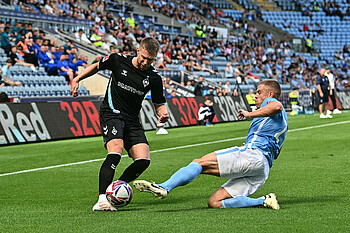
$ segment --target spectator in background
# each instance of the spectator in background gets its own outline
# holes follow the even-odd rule
[[[327,113],[328,107],[329,106],[328,104],[329,94],[332,94],[332,90],[328,79],[326,75],[325,77],[325,69],[323,68],[322,67],[317,78],[317,86],[319,101],[319,106],[320,118],[332,118],[332,116],[331,115]],[[330,90],[329,92],[327,91]]]
[[[72,69],[69,66],[68,58],[68,54],[64,53],[62,55],[61,53],[60,61],[58,61],[57,66],[57,67],[59,71],[60,75],[64,76],[69,83],[74,77],[74,74]]]
[[[192,85],[192,81],[188,80],[186,84],[186,88],[191,89],[189,90],[194,91],[194,86]]]
[[[167,96],[165,97],[168,98],[172,98],[176,97],[176,91],[174,90],[172,90],[170,94]]]
[[[10,100],[8,96],[5,92],[1,92],[0,95],[0,103],[6,103],[10,102]]]
[[[166,59],[162,59],[164,60],[157,66],[157,69],[162,69],[166,70],[167,69],[166,65],[167,63]]]
[[[255,95],[254,90],[252,89],[250,89],[248,94],[246,94],[246,98],[253,112],[254,111],[256,110]]]
[[[335,80],[334,76],[331,72],[331,71],[330,67],[326,67],[325,72],[325,77],[326,75],[329,81],[330,85],[329,95],[331,99],[334,111],[333,109],[333,113],[335,114],[339,114],[342,112],[338,109],[337,108],[336,100],[335,85]],[[331,114],[331,111],[327,109],[327,113],[328,115]]]
[[[215,114],[213,106],[213,102],[209,99],[208,98],[200,108],[198,112],[198,119],[197,124],[200,125],[206,124],[204,125],[208,126],[213,126],[213,120],[215,116]]]
[[[209,93],[205,96],[208,97],[216,96],[214,94],[214,89],[215,88],[211,87],[209,89]]]
[[[28,67],[29,67],[35,72],[37,71],[35,67],[34,68],[34,64],[28,63],[25,62],[23,57],[19,52],[19,48],[18,50],[17,46],[12,46],[10,53],[10,57],[12,61],[12,65],[15,65],[17,62],[22,64],[23,66]]]
[[[211,74],[215,74],[216,72],[210,68],[210,60],[209,60],[205,58],[203,58],[201,68],[202,71],[207,71],[211,73]]]
[[[12,45],[11,44],[12,41],[15,41],[15,39],[11,37],[13,36],[10,32],[9,33],[10,29],[9,27],[5,27],[3,32],[1,34],[1,39],[0,37],[1,43],[1,48],[3,48],[5,52],[8,56],[11,50]]]
[[[198,78],[198,82],[195,84],[194,88],[194,92],[195,96],[203,96],[203,80],[204,80],[203,76],[199,76]]]
[[[103,43],[102,37],[99,34],[99,29],[98,27],[94,27],[93,31],[95,32],[91,35],[90,39],[95,46],[97,47],[101,47]]]
[[[12,60],[7,58],[6,63],[1,69],[0,72],[0,87],[5,86],[15,86],[15,85],[19,87],[22,84],[18,81],[14,81],[10,80],[11,73],[9,68],[12,66]]]
[[[230,91],[231,89],[231,85],[230,81],[226,81],[224,86],[223,87],[224,89]]]
[[[126,18],[126,23],[128,24],[133,28],[135,28],[135,18],[133,17],[133,13],[131,13],[130,12],[129,17]]]
[[[74,33],[74,36],[77,41],[89,44],[91,44],[91,42],[87,37],[83,30],[84,29],[79,29],[78,31]]]
[[[37,55],[35,54],[33,49],[31,45],[32,45],[30,39],[26,38],[21,36],[21,38],[17,45],[18,48],[20,49],[19,52],[24,59],[25,62],[27,63],[34,64],[35,67],[39,67]]]
[[[234,78],[234,69],[232,65],[232,62],[230,61],[226,64],[225,73],[225,77],[228,78]]]
[[[45,45],[42,45],[38,54],[38,59],[40,62],[41,66],[43,66],[48,74],[51,75],[57,75],[57,62],[60,60],[56,61],[55,59],[57,58],[50,52],[49,51],[49,47]]]
[[[164,87],[166,87],[170,89],[174,89],[175,88],[171,85],[172,83],[171,78],[170,77],[166,77],[164,84]]]

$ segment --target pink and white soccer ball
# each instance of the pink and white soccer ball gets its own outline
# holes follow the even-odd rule
[[[123,181],[118,180],[113,182],[107,187],[106,191],[106,195],[107,199],[111,204],[112,206],[116,207],[116,208],[125,206],[129,204],[132,199],[133,194],[132,189],[129,184]]]

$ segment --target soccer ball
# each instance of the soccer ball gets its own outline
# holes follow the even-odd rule
[[[132,195],[133,195],[132,189],[129,184],[123,181],[120,180],[112,182],[107,188],[106,191],[106,195],[107,199],[111,204],[113,206],[117,208],[118,207],[122,207],[128,205],[132,199]]]

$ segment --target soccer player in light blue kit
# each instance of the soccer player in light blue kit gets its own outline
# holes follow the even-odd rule
[[[287,116],[282,104],[278,100],[281,93],[281,88],[277,81],[273,80],[264,80],[259,83],[256,93],[255,100],[258,110],[251,112],[240,109],[238,116],[241,119],[253,120],[251,124],[245,144],[240,147],[233,147],[213,152],[206,155],[199,159],[195,159],[187,166],[182,168],[175,173],[166,181],[158,185],[144,180],[133,181],[135,188],[142,192],[150,192],[160,199],[165,198],[171,190],[179,186],[185,185],[192,181],[200,174],[208,174],[224,178],[230,178],[228,181],[212,194],[208,201],[209,208],[233,208],[259,206],[263,206],[273,209],[278,210],[280,207],[276,198],[275,194],[271,193],[265,196],[258,198],[251,198],[250,196],[262,187],[268,177],[269,171],[280,152],[288,129],[288,121]]]

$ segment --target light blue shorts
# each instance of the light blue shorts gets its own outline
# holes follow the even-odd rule
[[[225,149],[216,151],[216,152],[220,174],[220,177],[225,178],[230,178],[222,187],[228,191],[232,197],[241,196],[250,196],[263,186],[268,177],[269,171],[269,165],[267,160],[260,150],[256,149],[248,149],[244,147],[232,147]]]

